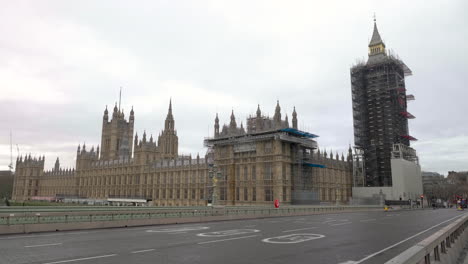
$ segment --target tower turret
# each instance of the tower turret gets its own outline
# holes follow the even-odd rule
[[[175,122],[172,111],[172,100],[170,100],[169,105],[168,113],[165,122],[165,128],[162,132],[158,139],[158,146],[160,149],[161,154],[163,158],[176,158],[178,155],[178,139],[177,134],[175,128]]]
[[[370,42],[368,46],[369,48],[369,56],[371,56],[381,54],[386,54],[385,49],[385,45],[380,36],[376,23],[376,19],[374,17],[374,27],[372,37]]]
[[[57,171],[61,168],[60,167],[59,157],[57,157],[54,167],[54,170]]]
[[[216,113],[215,123],[214,128],[214,136],[217,137],[219,136],[219,122],[218,113]]]
[[[169,107],[167,116],[165,122],[165,130],[168,131],[174,131],[175,124],[174,123],[174,118],[172,112],[172,102],[170,98],[170,100]]]
[[[293,115],[292,121],[292,125],[294,129],[298,129],[297,120],[297,115],[295,107],[294,106],[292,117]]]
[[[113,119],[117,117],[118,117],[118,112],[117,103],[116,101],[113,111]]]
[[[273,118],[274,122],[275,129],[276,128],[280,128],[281,126],[281,108],[279,104],[279,100],[278,99],[277,104],[275,109],[275,113]]]
[[[133,106],[130,112],[130,116],[128,121],[126,120],[123,108],[120,108],[120,97],[119,100],[119,107],[116,102],[113,109],[112,118],[110,121],[104,117],[102,129],[100,156],[100,159],[105,160],[112,160],[119,159],[121,155],[130,157],[133,143],[133,138],[134,120],[135,116]]]
[[[103,119],[105,123],[106,121],[107,123],[109,116],[108,118],[108,113],[107,104],[104,111]]]
[[[130,112],[130,114],[129,121],[132,122],[134,122],[134,114],[133,105]]]
[[[237,126],[235,116],[233,110],[232,111],[230,118],[230,129],[234,129],[238,127]]]

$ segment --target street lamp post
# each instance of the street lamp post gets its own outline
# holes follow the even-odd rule
[[[214,207],[217,197],[217,186],[218,178],[219,180],[222,176],[222,175],[221,171],[218,170],[220,169],[215,166],[217,165],[214,165],[210,168],[209,173],[209,177],[211,178],[212,182],[212,192],[211,196],[212,200],[212,204]]]

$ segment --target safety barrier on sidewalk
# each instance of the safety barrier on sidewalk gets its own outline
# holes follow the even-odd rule
[[[191,209],[183,208],[176,210],[173,208],[166,209],[162,208],[137,211],[129,210],[103,211],[99,212],[93,211],[84,212],[79,210],[74,212],[73,211],[65,212],[19,212],[6,214],[0,217],[0,225],[36,224],[53,223],[67,223],[82,222],[105,221],[143,219],[166,218],[202,217],[204,216],[236,216],[240,215],[261,216],[271,216],[304,213],[337,212],[337,211],[350,210],[368,209],[368,207],[338,207],[296,207],[274,208],[258,208],[222,207],[218,208],[214,207],[196,208]]]
[[[468,230],[466,229],[468,226],[468,214],[465,214],[453,222],[427,238],[385,263],[386,264],[414,264],[447,263],[456,263],[462,252],[468,240]]]
[[[81,211],[73,212],[34,212],[12,213],[0,216],[0,234],[25,233],[64,230],[103,228],[166,224],[227,220],[261,218],[283,216],[289,216],[332,213],[377,210],[382,210],[378,207],[339,206],[327,207],[323,206],[309,207],[304,207],[290,207],[278,208],[258,207],[254,208],[248,207],[243,208],[237,207],[210,207],[202,209],[197,208],[191,209],[186,208],[178,210],[174,210],[156,209],[144,211],[104,211],[100,212],[92,211],[85,212]]]

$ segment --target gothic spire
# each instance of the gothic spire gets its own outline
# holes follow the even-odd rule
[[[237,126],[234,113],[232,109],[230,120],[230,127],[235,127],[233,128],[237,127]]]
[[[60,167],[59,157],[57,157],[54,168],[56,170],[58,170]]]
[[[172,113],[172,101],[170,97],[169,110],[168,108],[168,113],[167,117],[169,118],[169,117],[173,118]]]
[[[174,131],[174,118],[172,112],[172,100],[170,99],[169,107],[167,116],[165,122],[165,131]]]
[[[104,117],[103,115],[104,120],[108,120],[108,113],[107,104],[104,111]]]
[[[130,115],[129,120],[134,120],[134,114],[133,105],[130,112]]]
[[[281,109],[280,105],[279,104],[279,100],[277,100],[277,104],[275,109],[275,113],[280,113]]]
[[[214,128],[214,135],[215,137],[219,136],[219,122],[218,113],[216,113],[215,123]]]
[[[298,125],[297,124],[298,120],[297,119],[297,115],[295,107],[293,109],[292,118],[293,116],[292,121],[292,125],[294,129],[298,129]]]
[[[374,17],[374,27],[372,37],[370,43],[369,42],[369,47],[374,46],[379,44],[383,44],[385,47],[385,45],[382,40],[377,27],[376,20]]]

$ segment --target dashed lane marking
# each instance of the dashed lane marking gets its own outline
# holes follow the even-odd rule
[[[308,228],[303,228],[291,230],[286,230],[281,232],[291,232],[303,230],[314,229],[319,227],[310,227]]]
[[[204,230],[209,229],[209,227],[203,226],[195,226],[193,227],[179,227],[167,228],[159,229],[151,230],[153,229],[147,230],[146,231],[146,232],[150,232],[165,233],[175,233],[191,231]]]
[[[361,222],[367,222],[374,221],[378,220],[374,218],[372,219],[365,219],[359,221]]]
[[[338,226],[347,224],[351,224],[353,222],[342,222],[344,223],[332,224],[329,226]]]
[[[49,246],[62,245],[62,243],[54,243],[50,244],[44,244],[32,245],[24,246],[25,248],[29,248],[40,247]]]
[[[110,255],[105,255],[97,256],[82,258],[66,260],[52,262],[42,263],[45,264],[57,264],[62,263],[75,262],[79,261],[95,259],[111,257],[118,255],[116,254],[108,254]]]
[[[202,242],[196,243],[202,245],[203,244],[214,243],[227,241],[234,240],[242,239],[246,238],[255,237],[259,235],[252,235],[250,236],[239,237],[233,238],[225,239],[209,241]]]
[[[260,232],[260,230],[254,229],[234,229],[232,230],[227,230],[219,231],[204,233],[197,234],[197,236],[206,237],[221,237],[228,236],[241,235],[251,233],[255,233]]]
[[[146,250],[141,250],[130,252],[133,254],[141,253],[146,252],[154,251],[156,249],[144,249]]]

